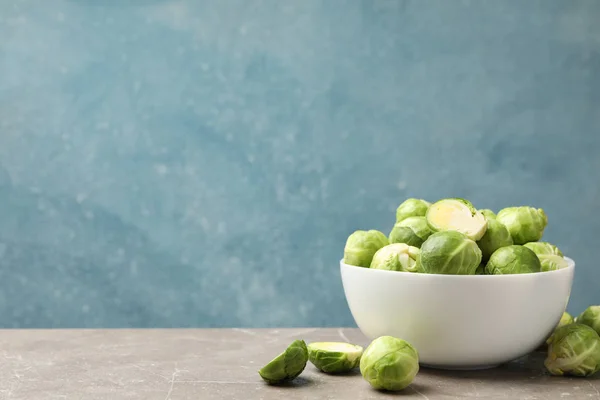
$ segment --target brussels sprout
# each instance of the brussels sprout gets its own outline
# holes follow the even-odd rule
[[[280,354],[265,366],[257,372],[268,384],[276,384],[292,380],[298,376],[304,369],[308,360],[308,351],[305,342],[302,340],[294,340],[284,352]]]
[[[475,272],[475,275],[485,275],[485,264],[483,263],[481,263],[477,268]]]
[[[492,210],[488,209],[482,209],[478,211],[488,219],[495,219],[496,217],[496,215]]]
[[[562,315],[560,320],[555,329],[557,329],[563,326],[565,326],[574,323],[574,319],[568,312],[564,312]]]
[[[409,217],[395,224],[389,236],[389,243],[404,243],[416,247],[420,247],[425,240],[433,233],[428,225],[425,217],[420,216],[418,217]]]
[[[371,385],[374,389],[383,389],[391,391],[398,391],[407,387],[413,380],[419,370],[419,360],[417,350],[409,343],[401,339],[389,336],[381,336],[373,341],[364,352],[360,362],[360,370],[362,375]]]
[[[417,257],[420,252],[419,248],[414,247],[403,243],[395,243],[386,246],[378,250],[373,257],[370,268],[395,271],[417,272]]]
[[[508,246],[513,244],[512,238],[507,228],[495,219],[491,219],[486,217],[487,221],[487,229],[484,235],[477,243],[482,252],[482,258],[485,262],[488,260],[493,252],[502,247]]]
[[[327,373],[339,373],[348,372],[359,365],[361,356],[364,350],[361,346],[340,342],[315,342],[308,345],[308,356],[310,361],[320,370]]]
[[[528,248],[518,245],[513,245],[500,248],[492,254],[486,266],[486,273],[491,275],[508,274],[515,274],[539,272],[541,271],[541,267],[540,262],[535,253]]]
[[[592,328],[583,324],[575,323],[560,327],[553,333],[549,340],[548,354],[544,364],[548,371],[553,375],[560,375],[587,376],[592,375],[600,369],[600,336]]]
[[[582,313],[576,318],[576,322],[586,325],[592,328],[600,335],[600,305],[595,305],[589,307]]]
[[[365,230],[357,230],[348,237],[344,250],[344,263],[351,265],[365,267],[369,268],[374,254],[381,248],[385,246],[389,243],[387,237],[382,232],[375,230],[363,231]]]
[[[563,313],[556,327],[554,328],[553,333],[559,328],[574,323],[574,318],[567,312],[563,312]],[[551,335],[549,336],[545,343],[546,345],[550,343],[550,339]],[[542,345],[541,347],[542,349],[546,346]]]
[[[396,212],[396,223],[400,222],[405,219],[409,217],[416,216],[425,216],[426,212],[430,205],[430,203],[426,201],[421,199],[409,198],[399,205]]]
[[[547,242],[530,242],[523,245],[530,249],[539,256],[542,255],[557,255],[562,257],[563,255],[559,248],[554,245]]]
[[[563,257],[556,255],[537,255],[540,261],[541,267],[542,272],[552,271],[568,267],[568,263]]]
[[[431,205],[428,210],[426,216],[427,221],[431,229],[436,232],[449,230],[453,231],[457,231],[466,235],[469,239],[478,240],[484,235],[487,228],[487,222],[484,216],[478,211],[473,206],[468,200],[452,198],[441,200]]]
[[[546,242],[530,242],[523,245],[532,250],[539,258],[541,265],[541,271],[545,272],[548,271],[556,270],[568,267],[568,262],[564,259],[563,254],[556,246]]]
[[[521,245],[530,242],[535,242],[542,238],[546,226],[548,222],[547,217],[543,209],[536,209],[532,207],[524,206],[519,207],[510,207],[502,209],[497,215],[496,219],[507,227],[513,239],[514,244]]]
[[[482,260],[482,255],[481,251],[475,242],[462,233],[455,231],[444,231],[435,233],[432,235],[423,243],[418,261],[419,265],[419,272],[436,274],[474,275]]]

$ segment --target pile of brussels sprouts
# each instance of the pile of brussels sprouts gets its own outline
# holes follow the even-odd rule
[[[308,361],[321,371],[330,374],[347,373],[358,366],[363,377],[373,388],[391,391],[399,391],[410,385],[419,371],[419,352],[407,341],[389,336],[381,336],[371,342],[364,352],[361,346],[343,342],[315,342],[307,344],[302,340],[296,340],[284,351],[259,371],[260,376],[269,384],[280,384],[293,380],[303,372]],[[565,312],[550,337],[546,340],[547,354],[544,365],[551,375],[590,376],[600,370],[600,305],[589,307],[576,318]]]
[[[357,230],[348,237],[344,250],[344,263],[355,266],[383,270],[433,274],[475,275],[482,274],[490,275],[532,273],[557,270],[569,266],[562,253],[554,244],[540,241],[548,222],[544,210],[526,206],[504,208],[496,214],[488,209],[477,210],[468,200],[455,198],[443,199],[431,204],[425,200],[410,198],[397,207],[396,222],[388,236],[377,230]],[[339,342],[316,342],[307,344],[302,340],[297,340],[258,372],[268,384],[278,384],[292,380],[302,373],[308,361],[321,371],[332,374],[344,373],[358,367],[363,377],[373,388],[394,391],[402,390],[410,385],[419,370],[419,358],[417,349],[403,339],[384,335],[372,341],[366,349],[354,344]],[[544,364],[551,375],[588,376],[600,371],[600,306],[591,306],[576,318],[565,312],[545,344],[547,355]]]
[[[407,387],[413,380],[419,370],[419,363],[418,354],[415,348],[404,340],[389,336],[383,336],[376,339],[363,351],[362,347],[357,345],[343,342],[316,342],[307,344],[302,340],[296,340],[285,350],[260,370],[259,374],[268,384],[279,384],[291,381],[297,377],[303,372],[308,361],[321,371],[330,374],[341,374],[349,372],[358,366],[362,375],[375,389],[398,391]]]
[[[377,230],[357,230],[348,237],[344,250],[344,260],[345,264],[375,269],[436,274],[472,275],[483,274],[492,275],[543,272],[564,268],[569,265],[556,245],[540,241],[548,222],[544,210],[526,206],[504,208],[496,214],[488,209],[477,210],[468,200],[455,198],[443,199],[431,204],[425,200],[411,198],[401,203],[396,212],[396,222],[388,236]]]
[[[600,305],[589,307],[574,319],[568,312],[564,312],[557,326],[546,342],[547,347],[547,355],[544,364],[548,371],[553,375],[589,376],[594,374],[600,370]]]

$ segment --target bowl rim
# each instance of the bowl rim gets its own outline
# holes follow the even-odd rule
[[[340,261],[340,267],[356,268],[361,270],[370,271],[369,273],[377,273],[398,275],[399,274],[410,276],[435,277],[443,277],[449,279],[517,279],[518,277],[531,276],[546,276],[546,274],[562,274],[570,270],[574,270],[576,265],[574,260],[566,256],[562,257],[567,261],[568,265],[567,267],[561,269],[549,271],[534,272],[518,274],[481,275],[465,275],[443,274],[436,274],[416,272],[383,270],[379,269],[374,269],[346,264],[342,258]]]

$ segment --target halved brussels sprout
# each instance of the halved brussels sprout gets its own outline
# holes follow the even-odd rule
[[[522,245],[529,242],[535,242],[542,238],[546,225],[547,227],[548,220],[544,210],[540,208],[538,209],[527,206],[522,206],[518,207],[510,207],[502,209],[497,215],[497,220],[507,227],[513,239],[514,244],[518,245]]]
[[[418,217],[409,217],[395,224],[389,236],[389,243],[404,243],[416,247],[420,247],[422,244],[433,232],[428,225],[425,217],[420,216]]]
[[[488,219],[495,219],[496,217],[496,215],[492,210],[488,209],[483,209],[479,210],[481,214],[482,214]]]
[[[483,261],[487,261],[496,250],[502,247],[508,246],[513,244],[512,238],[507,228],[499,222],[497,220],[486,217],[487,221],[487,229],[484,235],[477,243],[482,252],[482,257]]]
[[[513,245],[500,248],[492,254],[486,266],[486,273],[491,275],[508,274],[532,273],[541,271],[540,261],[535,253],[528,248],[518,245]]]
[[[308,345],[309,360],[320,370],[327,373],[340,373],[347,372],[358,366],[364,349],[360,346],[342,342],[313,342]]]
[[[450,230],[459,232],[465,234],[470,240],[479,240],[485,234],[487,227],[487,222],[484,216],[478,211],[473,206],[469,201],[462,199],[451,198],[438,201],[430,206],[427,212],[426,217],[428,224],[433,231],[437,232]]]
[[[419,267],[419,272],[435,274],[443,274],[474,275],[482,260],[482,255],[481,251],[475,242],[462,233],[455,231],[441,231],[433,234],[423,243],[418,261]]]
[[[377,251],[373,257],[370,267],[372,269],[378,269],[394,271],[417,272],[417,258],[420,252],[419,248],[414,247],[403,243],[395,243],[383,247]]]
[[[595,305],[589,307],[582,313],[576,318],[576,322],[589,326],[593,329],[600,335],[600,305]]]
[[[290,344],[287,349],[258,371],[263,380],[270,384],[276,384],[292,380],[301,374],[305,367],[308,360],[308,352],[306,344],[303,340],[296,340]]]
[[[401,339],[389,336],[383,336],[374,340],[367,348],[362,355],[360,363],[360,370],[363,377],[374,389],[382,389],[392,391],[398,391],[407,387],[413,380],[419,370],[419,359],[417,350],[409,343]]]
[[[405,219],[409,217],[418,216],[425,216],[426,212],[430,205],[430,203],[422,199],[409,198],[399,205],[396,211],[396,223],[400,222]]]
[[[357,230],[348,237],[344,250],[344,263],[351,265],[369,268],[374,254],[381,248],[385,246],[389,243],[387,237],[382,232],[375,230],[363,231],[365,230]]]
[[[549,340],[548,354],[544,364],[548,371],[553,375],[557,375],[590,376],[600,370],[600,337],[595,330],[584,324],[575,323],[560,327],[553,333]]]

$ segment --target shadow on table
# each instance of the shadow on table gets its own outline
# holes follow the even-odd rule
[[[371,388],[372,392],[384,397],[386,396],[390,397],[403,396],[413,396],[416,394],[427,399],[427,395],[432,393],[431,387],[426,386],[421,384],[411,383],[408,387],[402,390],[398,391],[392,391],[380,390]],[[439,394],[439,390],[437,393]]]
[[[511,382],[523,381],[533,379],[543,380],[556,379],[563,379],[600,380],[600,373],[587,378],[567,376],[568,377],[553,376],[547,371],[544,365],[544,361],[546,357],[546,353],[541,351],[537,351],[513,361],[498,366],[494,368],[478,370],[448,370],[438,369],[422,366],[420,372],[429,376],[438,377],[446,377],[454,379],[466,379],[482,381],[496,381]]]
[[[268,386],[275,388],[290,388],[288,389],[299,388],[309,387],[316,384],[316,382],[310,378],[302,377],[300,376],[291,381],[281,383],[277,384],[265,384]]]
[[[346,372],[337,373],[331,374],[333,373],[327,373],[320,370],[315,367],[314,369],[315,373],[316,373],[323,376],[332,377],[343,377],[360,376],[361,374],[359,369],[355,368],[351,370]]]
[[[549,376],[544,366],[543,362],[544,358],[538,354],[532,354],[493,368],[477,370],[452,370],[438,369],[423,366],[420,372],[429,376],[447,377],[454,379],[474,379],[482,381],[520,381],[534,377],[538,378],[540,377]]]
[[[375,392],[380,396],[396,397],[405,396],[414,396],[415,394],[424,398],[427,398],[429,393],[430,394],[433,392],[431,387],[415,383],[411,383],[408,387],[400,391],[390,391],[371,389]],[[439,390],[437,393],[439,394]]]

